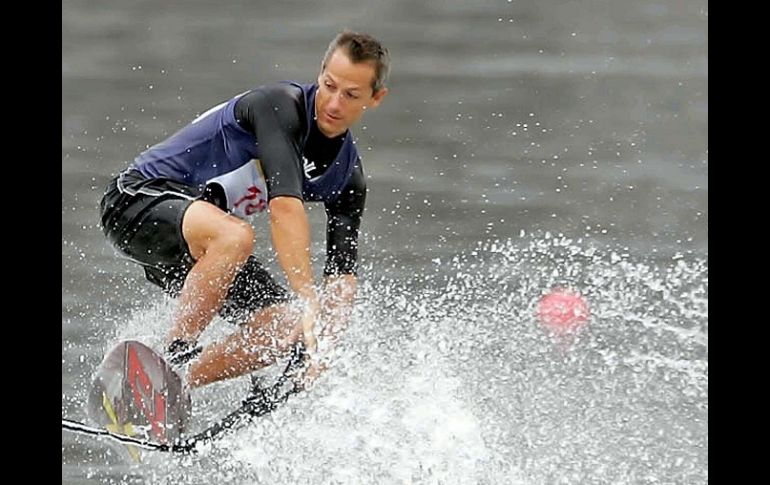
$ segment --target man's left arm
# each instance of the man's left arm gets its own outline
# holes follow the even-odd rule
[[[326,324],[320,334],[324,337],[332,336],[333,341],[346,328],[352,313],[357,284],[358,242],[361,222],[366,196],[366,184],[360,161],[354,171],[349,182],[336,201],[326,204],[327,222],[327,255],[324,273],[324,286],[321,298],[322,321]]]

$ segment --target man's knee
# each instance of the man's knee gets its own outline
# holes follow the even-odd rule
[[[197,201],[191,204],[184,217],[182,227],[183,235],[188,245],[191,255],[197,260],[206,254],[212,252],[244,262],[253,251],[255,234],[250,224],[224,212],[212,204],[201,201]]]
[[[249,224],[232,217],[235,221],[231,224],[220,234],[218,239],[212,244],[219,252],[226,252],[233,255],[234,258],[240,261],[245,262],[252,253],[254,247],[255,233],[253,229]]]

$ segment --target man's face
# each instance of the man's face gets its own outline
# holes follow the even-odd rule
[[[315,104],[317,124],[321,132],[329,138],[337,136],[342,134],[359,120],[363,114],[364,110],[378,106],[386,94],[388,89],[383,88],[374,95],[372,91],[372,83],[376,74],[373,62],[368,62],[353,64],[343,50],[337,49],[319,75],[318,82],[319,87],[316,96]]]

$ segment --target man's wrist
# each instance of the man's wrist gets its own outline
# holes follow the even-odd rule
[[[311,311],[317,311],[320,307],[320,301],[317,292],[313,286],[309,288],[297,293],[297,302],[300,307],[304,312]]]

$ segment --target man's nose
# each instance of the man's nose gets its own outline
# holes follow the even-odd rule
[[[342,93],[336,93],[331,96],[329,103],[329,108],[332,110],[337,110],[341,109],[344,103],[344,98]]]

